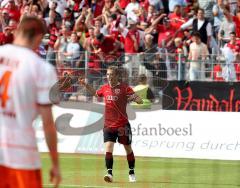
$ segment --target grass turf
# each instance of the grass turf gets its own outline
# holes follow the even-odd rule
[[[114,166],[113,170],[114,178],[114,183],[104,183],[103,178],[106,172],[104,165],[104,155],[70,154],[60,154],[60,160],[63,179],[60,187],[64,187],[68,188],[73,187],[82,187],[103,188],[107,187],[140,188],[233,188],[240,187],[240,161],[201,160],[187,159],[152,158],[136,157],[136,169],[137,183],[128,183],[128,166],[125,157],[114,157]],[[48,171],[50,167],[50,161],[48,155],[45,153],[41,155],[42,159],[44,187],[51,187],[51,186],[48,180]]]

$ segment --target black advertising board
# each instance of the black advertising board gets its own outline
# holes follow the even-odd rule
[[[232,83],[224,82],[201,82],[193,81],[195,82],[175,81],[169,81],[168,85],[163,91],[163,109],[168,110],[180,110],[203,111],[219,111],[232,112],[236,112],[240,111],[240,82],[230,82]]]

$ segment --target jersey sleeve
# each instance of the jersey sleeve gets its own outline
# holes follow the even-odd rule
[[[103,97],[104,95],[104,91],[105,89],[104,88],[106,87],[102,86],[99,90],[96,91],[96,95],[99,97]]]
[[[135,94],[134,90],[129,86],[126,86],[126,94],[127,96],[131,96]]]
[[[50,101],[50,96],[49,98],[50,90],[53,86],[53,85],[57,83],[57,77],[56,72],[53,66],[47,63],[43,62],[41,62],[38,70],[37,81],[36,86],[37,84],[37,101],[35,101],[39,104],[45,105],[48,104],[52,104],[52,101]]]
[[[129,86],[127,86],[126,89],[126,96],[128,100],[129,101],[133,101],[136,97],[136,95],[133,89]]]

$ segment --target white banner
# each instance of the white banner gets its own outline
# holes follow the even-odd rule
[[[231,112],[217,112],[169,111],[160,110],[154,111],[136,112],[136,119],[129,121],[132,127],[133,139],[132,147],[136,156],[162,157],[183,158],[214,159],[233,160],[240,160],[240,126],[239,122],[240,118],[240,114]],[[58,133],[59,141],[58,143],[59,151],[65,153],[104,153],[103,137],[102,130],[94,131],[96,128],[92,128],[92,133],[84,135],[81,135],[82,131],[78,129],[88,125],[102,118],[103,114],[81,110],[72,110],[56,107],[54,107],[54,115],[55,119],[61,115],[67,113],[73,115],[69,127],[62,127],[58,128],[61,133]],[[37,131],[38,144],[40,151],[44,152],[47,151],[46,145],[44,139],[40,121],[38,120],[34,123]],[[116,144],[114,151],[114,154],[119,155],[126,155],[122,145]],[[101,128],[102,125],[99,123],[97,129]],[[73,129],[72,131],[68,131],[68,129]]]

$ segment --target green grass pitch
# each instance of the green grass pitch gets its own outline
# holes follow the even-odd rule
[[[60,154],[60,160],[63,179],[60,187],[73,188],[77,187],[100,188],[114,187],[115,188],[184,188],[235,188],[240,187],[240,161],[203,160],[185,159],[156,158],[136,157],[136,169],[137,183],[128,183],[128,167],[125,157],[114,157],[114,166],[113,170],[114,178],[114,183],[106,183],[102,180],[106,172],[104,165],[104,155],[70,154]],[[43,175],[44,187],[52,187],[49,182],[48,171],[50,167],[50,161],[48,155],[46,153],[41,154],[43,170]]]

